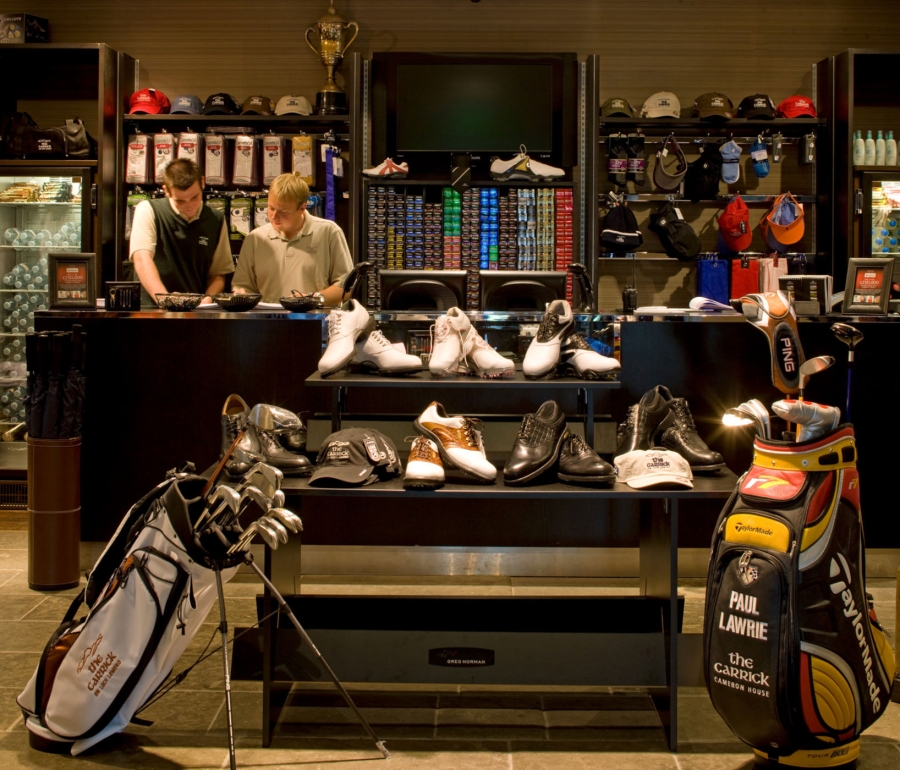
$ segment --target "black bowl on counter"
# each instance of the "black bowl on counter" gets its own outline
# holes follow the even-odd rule
[[[257,293],[239,294],[221,293],[213,296],[212,299],[221,308],[226,311],[235,312],[246,311],[255,307],[261,300],[261,294]]]
[[[188,293],[175,292],[165,294],[159,293],[154,296],[159,307],[169,312],[184,312],[194,310],[201,302],[204,296],[203,294],[195,293]]]

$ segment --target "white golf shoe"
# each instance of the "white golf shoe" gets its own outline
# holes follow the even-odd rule
[[[573,333],[566,338],[561,347],[560,356],[560,365],[565,373],[574,373],[578,378],[592,380],[609,378],[621,369],[621,363],[616,359],[604,356],[594,350],[580,333]]]
[[[477,427],[477,421],[464,417],[449,417],[441,403],[433,401],[413,423],[418,432],[433,441],[445,466],[457,468],[482,480],[493,481],[497,473],[497,468],[487,460],[480,432]]]
[[[405,489],[437,489],[444,485],[445,475],[443,466],[437,446],[434,441],[420,435],[414,439],[409,456],[404,476],[403,484]]]
[[[352,362],[364,370],[383,375],[399,375],[413,373],[423,370],[424,366],[420,358],[397,349],[388,341],[380,330],[376,329],[367,335],[363,334],[355,344],[355,355]]]
[[[348,311],[334,310],[329,313],[328,320],[328,338],[325,352],[318,363],[318,372],[322,377],[326,377],[342,369],[348,365],[356,352],[355,343],[372,319],[365,307],[355,300],[351,298]]]
[[[541,321],[537,335],[528,347],[523,362],[523,373],[527,379],[537,379],[553,372],[560,360],[560,351],[563,340],[570,334],[574,327],[574,319],[570,303],[565,300],[554,300],[549,305]]]
[[[469,319],[461,309],[454,307],[448,310],[447,314],[437,319],[432,330],[432,351],[429,363],[429,369],[434,376],[441,377],[456,374],[468,374],[473,373],[484,378],[499,378],[514,375],[515,366],[513,362],[503,357],[486,342],[472,325]]]
[[[520,153],[507,160],[502,160],[496,157],[492,158],[490,170],[491,177],[496,180],[548,181],[562,178],[566,175],[563,169],[555,167],[533,160],[528,156],[524,145],[520,145]]]

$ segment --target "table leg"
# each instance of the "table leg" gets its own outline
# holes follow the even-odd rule
[[[332,391],[332,433],[341,430],[342,413],[346,406],[346,402],[347,388],[343,386],[337,386]]]
[[[578,388],[578,412],[584,416],[584,428],[585,440],[589,447],[594,448],[594,396],[593,389],[587,388]]]
[[[666,687],[651,689],[650,694],[664,727],[670,751],[677,751],[677,683],[678,661],[677,653],[678,635],[678,589],[677,576],[678,504],[676,499],[665,499],[663,507],[648,499],[639,503],[641,514],[640,574],[641,594],[660,599],[663,603],[661,626],[664,648],[666,679]]]

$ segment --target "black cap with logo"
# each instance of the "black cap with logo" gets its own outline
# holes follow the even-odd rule
[[[207,115],[212,114],[235,115],[240,114],[240,106],[236,99],[229,94],[225,93],[217,93],[208,97],[203,107],[202,114]]]
[[[765,94],[755,94],[746,97],[740,102],[737,112],[737,117],[748,119],[774,119],[776,108],[771,98]]]
[[[395,446],[392,440],[379,431],[372,429],[349,428],[330,434],[323,442],[316,460],[316,467],[309,481],[309,486],[338,487],[367,485],[399,475],[401,471],[401,463]]]

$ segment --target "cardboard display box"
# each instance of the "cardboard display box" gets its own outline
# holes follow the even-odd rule
[[[43,43],[49,42],[49,21],[44,18],[25,13],[0,15],[0,44]]]
[[[832,277],[827,275],[789,275],[779,277],[779,289],[787,295],[792,295],[793,305],[797,314],[801,316],[816,315],[825,315],[831,310]]]

